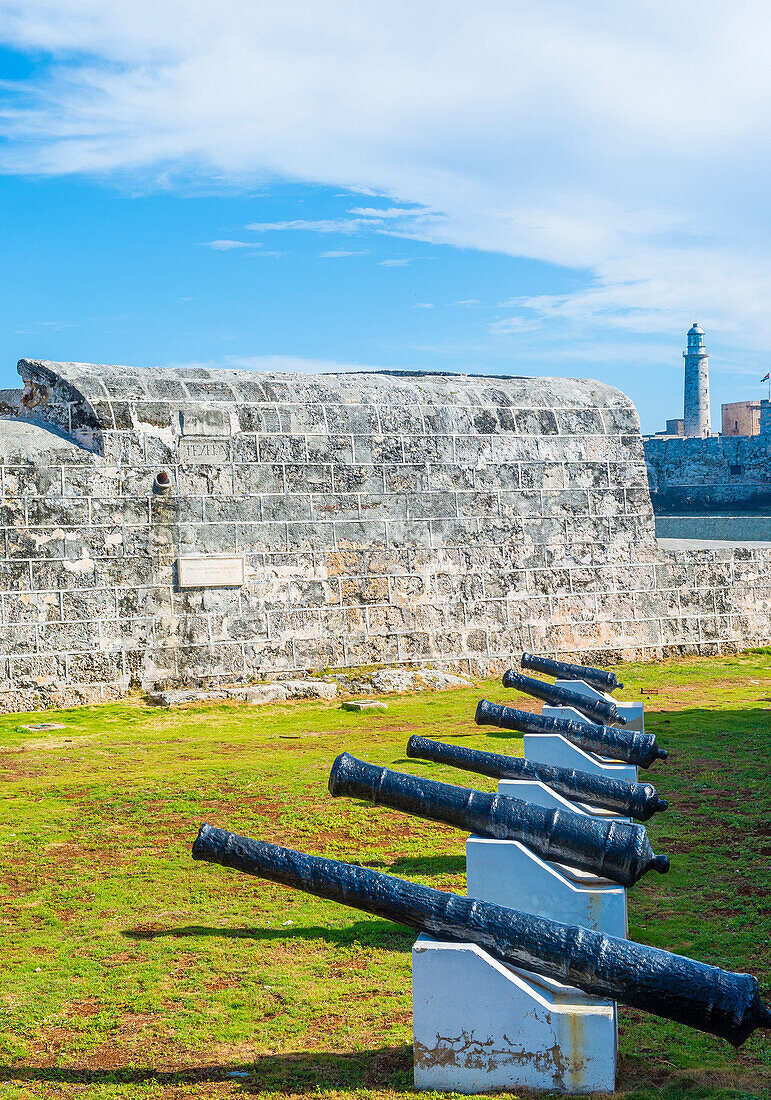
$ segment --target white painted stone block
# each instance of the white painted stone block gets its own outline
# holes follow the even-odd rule
[[[501,779],[498,784],[498,794],[518,798],[533,804],[549,809],[555,808],[568,810],[588,816],[592,816],[604,820],[614,820],[629,822],[631,818],[609,810],[572,801],[543,783],[533,780]]]
[[[567,706],[556,706],[545,704],[542,708],[542,713],[546,716],[554,718],[564,719],[588,726],[593,726],[597,724],[574,708]]]
[[[616,1010],[613,1002],[594,998],[550,979],[523,973],[494,959],[476,945],[441,943],[421,934],[413,949],[414,1071],[417,1089],[474,1093],[525,1088],[579,1094],[614,1091],[617,1044]]]
[[[523,739],[524,745],[524,755],[527,760],[578,770],[633,782],[637,780],[637,766],[617,761],[610,761],[587,752],[560,735],[546,734],[526,734]]]
[[[644,704],[640,701],[630,701],[628,702],[617,702],[617,707],[620,714],[628,720],[624,728],[641,732],[644,732]]]
[[[584,750],[558,734],[529,734],[525,733],[523,739],[525,759],[566,767],[635,782],[638,776],[638,768],[634,765],[600,756]],[[572,708],[552,707],[543,706],[543,714],[549,717],[562,718],[588,725],[594,725]],[[548,755],[532,755],[544,753]]]
[[[578,679],[557,679],[555,682],[555,687],[566,689],[593,700],[598,700],[610,702],[616,702],[613,696],[590,684],[586,681]]]
[[[582,680],[555,680],[555,686],[569,689],[592,700],[602,700],[615,703],[619,713],[627,720],[624,728],[644,732],[644,704],[640,701],[625,702],[614,699],[612,695],[601,691]]]
[[[542,859],[520,842],[471,836],[466,846],[468,896],[570,924],[575,924],[621,938],[627,938],[626,889],[608,880],[578,869]]]

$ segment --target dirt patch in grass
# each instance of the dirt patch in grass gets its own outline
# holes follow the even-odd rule
[[[97,997],[91,997],[81,1001],[75,1002],[71,1002],[64,1007],[63,1014],[67,1016],[72,1016],[80,1018],[88,1018],[98,1014],[102,1007],[102,1003]]]
[[[664,1096],[677,1100],[681,1097],[698,1097],[709,1096],[718,1090],[732,1097],[740,1088],[742,1093],[755,1095],[759,1098],[766,1097],[769,1081],[768,1074],[751,1066],[727,1069],[680,1069],[673,1065],[668,1065],[643,1075],[638,1068],[628,1064],[625,1059],[621,1059],[618,1068],[617,1091],[624,1095],[625,1091],[635,1088],[654,1088],[664,1090]],[[653,1057],[658,1053],[651,1048],[644,1052]]]
[[[24,764],[15,764],[9,761],[0,761],[0,769],[4,775],[4,779],[9,782],[22,779],[34,779],[46,774],[46,767],[35,767]]]

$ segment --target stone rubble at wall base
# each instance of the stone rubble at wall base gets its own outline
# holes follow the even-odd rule
[[[211,689],[177,689],[148,693],[147,697],[149,702],[166,707],[178,706],[189,702],[220,701],[230,700],[256,705],[262,705],[275,702],[284,702],[290,699],[317,699],[332,700],[337,694],[337,685],[318,680],[301,681],[294,680],[271,684],[244,686],[223,687]]]
[[[283,678],[269,684],[228,686],[206,689],[176,689],[147,693],[148,702],[168,707],[193,702],[232,700],[257,705],[294,699],[311,699],[332,700],[338,695],[338,682],[334,679],[295,680]],[[406,693],[417,691],[436,691],[473,686],[470,679],[435,669],[426,668],[417,670],[399,669],[381,669],[355,682],[354,692]],[[351,691],[351,680],[344,678],[345,690]]]
[[[0,440],[2,495],[0,692],[20,705],[47,705],[70,691],[91,701],[142,685],[145,689],[212,688],[325,671],[356,677],[356,668],[422,666],[476,677],[503,670],[520,650],[603,661],[685,653],[731,652],[771,641],[771,548],[674,549],[656,543],[640,425],[629,398],[594,381],[419,374],[275,375],[200,369],[146,369],[20,361],[25,394],[6,395]]]
[[[430,689],[439,690],[448,688],[470,686],[470,681],[464,677],[434,669],[426,668],[413,671],[406,669],[395,669],[391,668],[379,670],[373,674],[371,681],[372,686],[376,691],[384,693],[397,693],[409,691]]]

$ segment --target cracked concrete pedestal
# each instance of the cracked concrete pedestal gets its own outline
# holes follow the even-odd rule
[[[614,1090],[617,1053],[616,1004],[530,972],[503,965],[474,944],[443,944],[421,935],[413,950],[413,991],[415,1087],[468,1093],[525,1088],[575,1093],[609,1092]],[[612,882],[568,866],[543,860],[520,842],[471,836],[466,847],[468,896],[623,938],[627,935],[626,891]],[[574,804],[538,781],[501,780],[498,792],[548,807],[558,807],[585,816],[617,816]]]
[[[441,943],[421,934],[413,948],[414,1076],[416,1089],[476,1093],[524,1088],[572,1093],[610,1092],[614,1090],[616,1057],[616,1014],[614,1002],[591,997],[577,989],[506,966],[473,944]]]

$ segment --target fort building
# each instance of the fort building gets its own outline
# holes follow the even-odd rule
[[[0,550],[0,695],[8,707],[61,704],[146,686],[258,680],[290,672],[376,664],[435,665],[475,672],[501,670],[521,650],[595,660],[688,652],[711,653],[771,641],[771,546],[668,543],[657,539],[638,415],[626,395],[596,381],[387,372],[309,376],[201,369],[150,369],[21,360],[23,387],[3,394],[0,448],[2,515]]]
[[[659,432],[655,433],[656,437],[684,437],[684,418],[675,418],[673,419],[668,419],[664,430]]]
[[[761,400],[724,403],[721,407],[722,421],[721,434],[727,436],[755,436],[760,434],[761,426],[760,422]]]
[[[654,510],[659,517],[682,514],[683,523],[659,522],[656,528],[661,532],[706,532],[706,527],[685,522],[687,516],[735,511],[748,514],[759,513],[758,523],[720,521],[713,529],[741,531],[747,536],[771,531],[771,413],[768,400],[734,402],[722,404],[722,432],[713,436],[709,430],[708,358],[702,328],[695,323],[688,333],[688,347],[685,353],[684,416],[683,422],[667,420],[667,430],[645,438],[644,447]],[[682,422],[684,432],[674,430]]]

